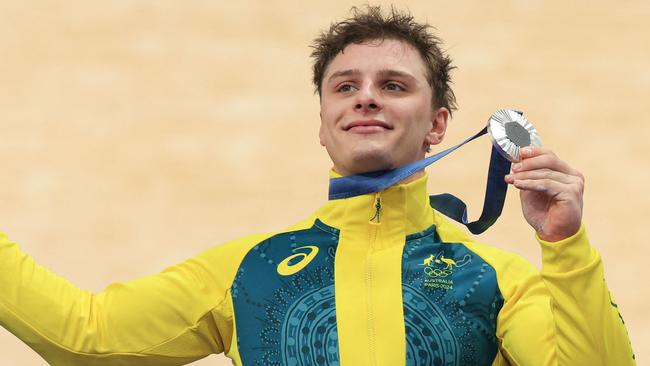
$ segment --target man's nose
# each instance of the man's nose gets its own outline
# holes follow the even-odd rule
[[[373,85],[366,85],[361,89],[357,95],[357,99],[355,107],[355,110],[363,113],[374,112],[381,110],[381,104],[374,89]]]

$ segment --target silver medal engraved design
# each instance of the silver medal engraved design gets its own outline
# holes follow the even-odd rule
[[[541,140],[534,126],[520,113],[516,111],[508,109],[501,109],[492,114],[488,122],[488,133],[493,144],[501,155],[510,161],[515,163],[521,161],[520,149],[527,146],[542,146]]]

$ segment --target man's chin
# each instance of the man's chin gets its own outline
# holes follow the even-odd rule
[[[370,154],[355,155],[348,164],[346,169],[349,173],[349,175],[361,174],[392,169],[396,167],[394,162],[389,154]]]
[[[335,164],[335,170],[341,174],[346,175],[354,175],[394,169],[425,157],[423,152],[422,157],[415,157],[412,159],[396,159],[395,155],[382,150],[367,150],[365,151],[360,151],[352,152],[345,157],[345,161],[339,161],[339,164]]]

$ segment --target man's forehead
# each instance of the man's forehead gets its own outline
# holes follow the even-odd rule
[[[397,72],[409,73],[417,77],[417,74],[425,75],[424,63],[416,48],[404,41],[390,39],[378,40],[371,40],[361,43],[355,43],[347,45],[332,61],[328,66],[325,75],[325,80],[330,79],[334,73],[339,74],[343,73],[351,75],[351,69],[358,73],[363,73],[369,71],[377,73],[387,74],[386,70],[394,70]]]

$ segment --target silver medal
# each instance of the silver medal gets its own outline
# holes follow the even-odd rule
[[[527,146],[542,146],[541,140],[534,126],[519,112],[507,109],[502,109],[495,112],[488,121],[487,129],[493,144],[501,155],[512,162],[518,162],[521,160],[520,149]]]

